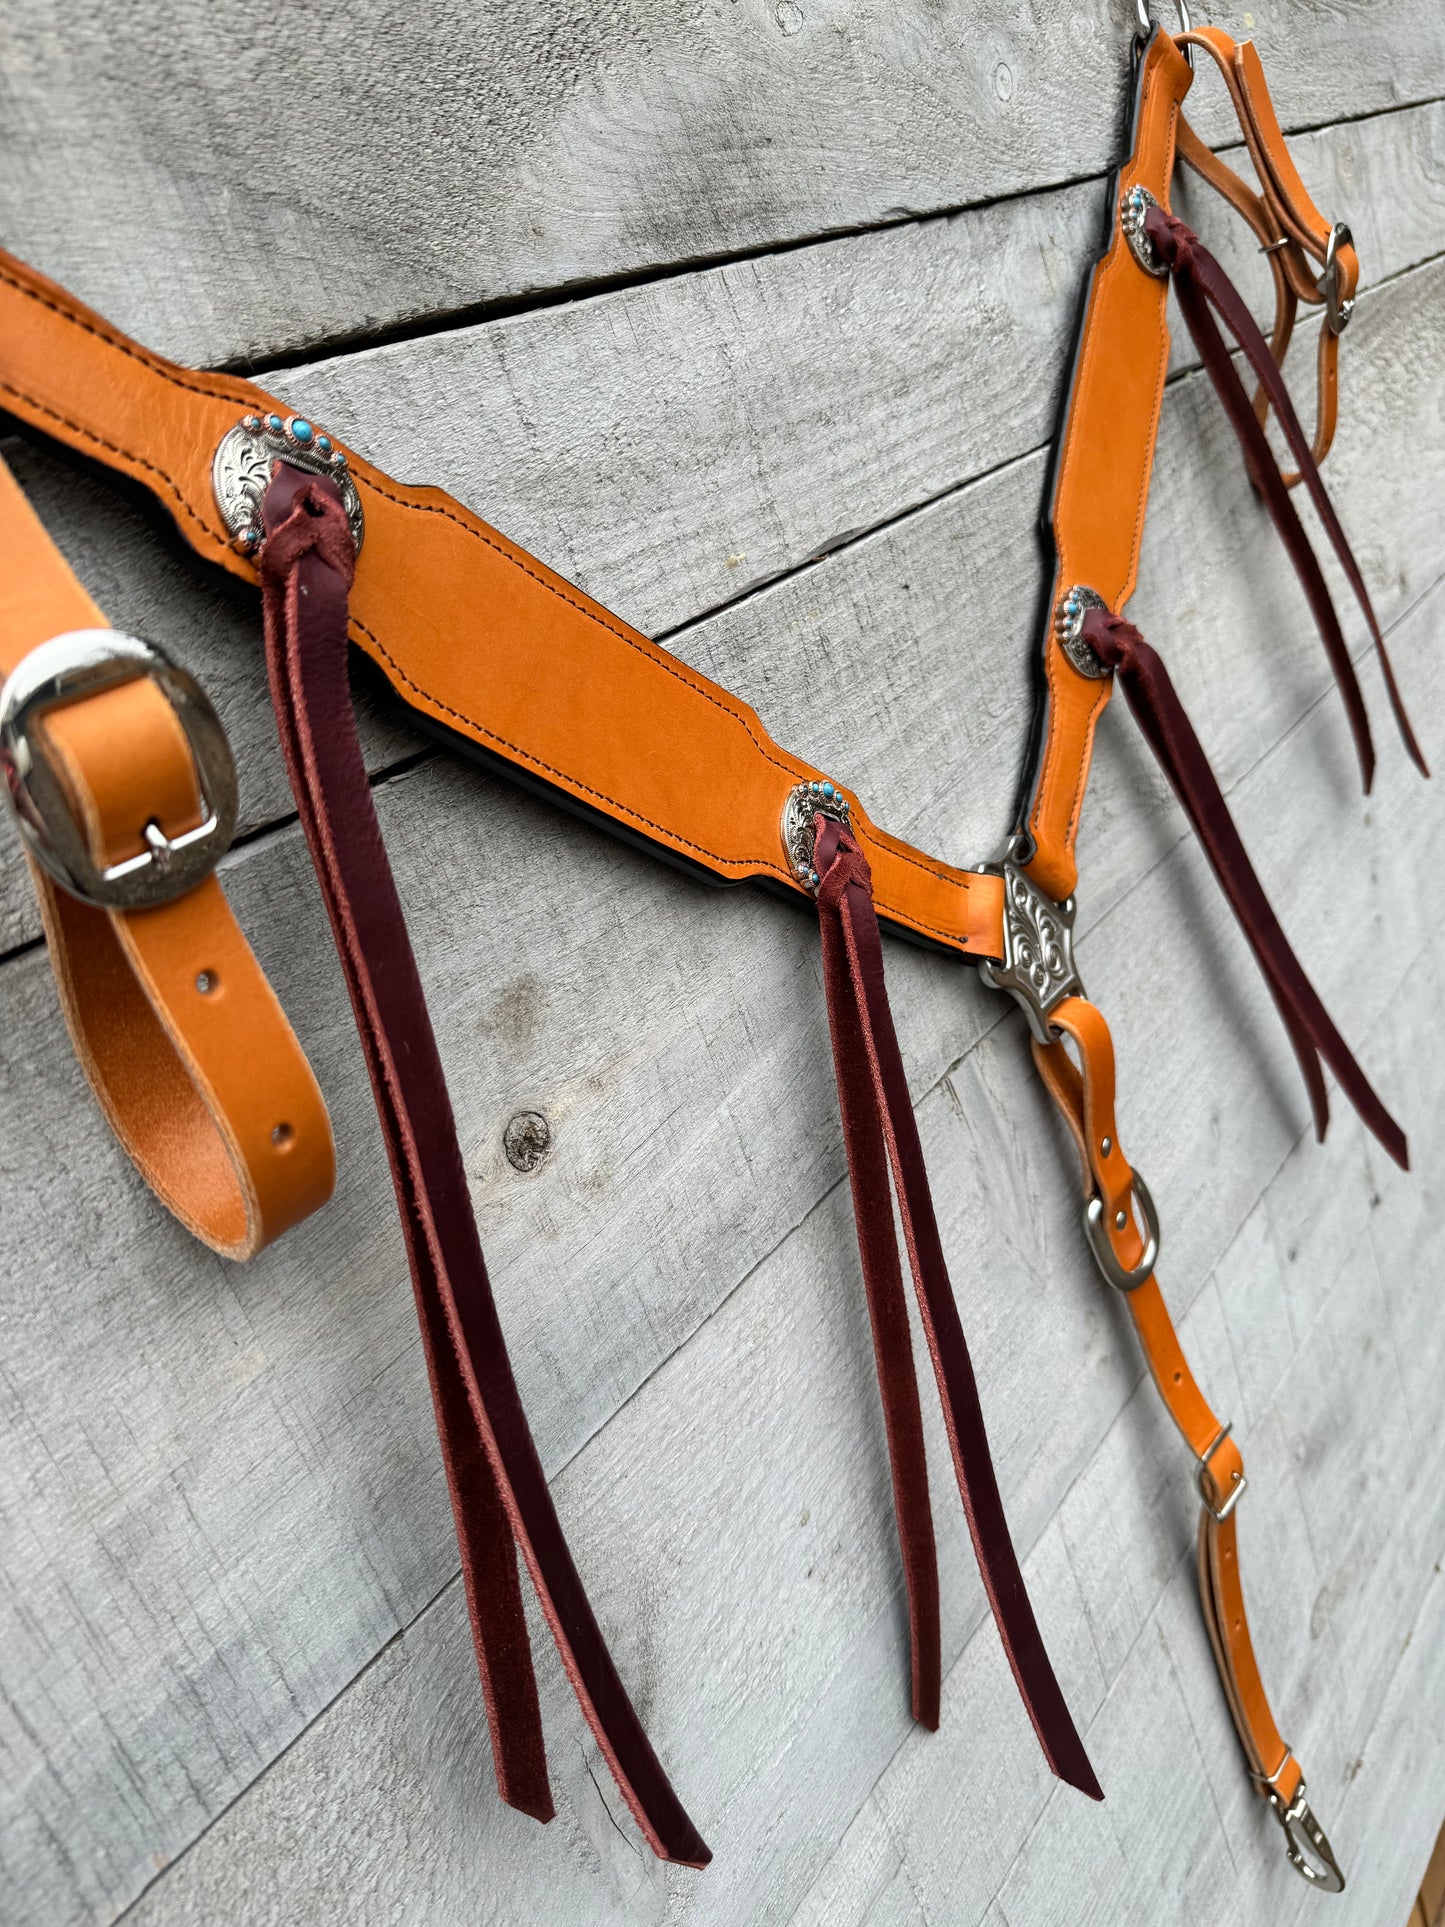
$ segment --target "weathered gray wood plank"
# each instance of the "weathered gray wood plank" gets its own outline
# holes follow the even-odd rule
[[[794,1762],[833,1760],[839,1749],[839,1717],[861,1742],[887,1734],[888,1707],[900,1738],[902,1726],[897,1615],[886,1599],[893,1556],[886,1523],[886,1488],[881,1457],[872,1459],[871,1483],[852,1464],[830,1428],[846,1422],[858,1428],[853,1451],[878,1450],[877,1434],[862,1413],[872,1411],[865,1351],[840,1338],[836,1356],[849,1362],[855,1394],[842,1395],[833,1353],[816,1337],[737,1326],[747,1307],[761,1308],[766,1322],[805,1296],[801,1277],[834,1306],[837,1277],[848,1275],[846,1210],[834,1194],[823,1249],[815,1247],[816,1213],[775,1262],[768,1265],[727,1301],[729,1313],[710,1320],[669,1366],[663,1367],[563,1477],[564,1512],[581,1528],[581,1549],[606,1601],[614,1597],[623,1662],[642,1684],[649,1714],[685,1778],[716,1787],[720,1772],[737,1781],[713,1795],[724,1813],[748,1822],[762,1815],[743,1800],[743,1789],[758,1778],[757,1754],[733,1755],[724,1738],[741,1719],[746,1740],[776,1757],[779,1718],[813,1726],[811,1738],[795,1742]],[[1086,1441],[1107,1431],[1111,1415],[1137,1376],[1117,1328],[1086,1269],[1074,1229],[1070,1185],[1036,1096],[1031,1104],[1011,1025],[987,1052],[970,1060],[965,1084],[955,1082],[962,1122],[956,1119],[951,1098],[924,1108],[928,1145],[950,1248],[963,1256],[956,1280],[970,1330],[985,1366],[1005,1482],[1025,1543],[1052,1513],[1076,1469],[1055,1449],[1058,1429]],[[1176,976],[1195,1010],[1212,1019],[1185,1054],[1176,1041],[1178,1026],[1160,1026],[1168,1046],[1151,1048],[1159,1116],[1134,1096],[1127,1103],[1131,1150],[1177,1211],[1189,1193],[1189,1171],[1217,1100],[1198,1073],[1199,1062],[1211,1063],[1220,1091],[1237,1088],[1248,1074],[1250,1035],[1227,999],[1211,1014],[1208,990],[1210,963],[1189,920],[1169,918],[1170,871],[1198,860],[1186,847],[1101,925],[1084,952],[1087,971],[1108,973],[1109,932],[1141,913],[1148,928],[1164,931],[1159,961],[1164,982]],[[766,1444],[819,1400],[838,1409],[825,1417],[816,1479],[844,1458],[847,1490],[860,1496],[861,1518],[835,1494],[826,1513],[836,1536],[823,1542],[849,1617],[840,1637],[863,1621],[840,1657],[829,1661],[830,1648],[814,1617],[817,1607],[805,1585],[799,1602],[775,1581],[788,1562],[780,1550],[768,1555],[772,1601],[767,1636],[782,1646],[759,1648],[758,1571],[752,1560],[763,1552],[754,1515],[738,1522],[752,1531],[714,1533],[710,1521],[735,1507],[694,1488],[699,1463],[716,1475],[718,1494],[755,1491],[760,1479],[787,1493],[768,1502],[777,1530],[809,1508],[799,1458],[808,1441],[796,1439],[792,1456],[769,1451]],[[405,1707],[370,1715],[385,1722],[382,1734],[366,1723],[352,1744],[361,1763],[392,1757],[397,1778],[385,1784],[385,1798],[400,1801],[414,1773],[423,1812],[409,1811],[404,1823],[409,1839],[430,1839],[446,1817],[433,1806],[435,1788],[418,1767],[424,1755],[436,1756],[441,1741],[425,1709],[435,1705],[451,1750],[461,1744],[457,1721],[475,1738],[480,1715],[472,1699],[457,1600],[445,1607],[456,1624],[431,1658],[435,1637],[427,1633],[419,1649],[437,1682],[424,1690],[420,1677],[406,1672]],[[346,1814],[374,1832],[379,1791],[369,1778],[346,1796],[348,1765],[328,1751],[312,1771],[324,1787],[328,1819],[316,1843],[323,1865],[308,1856],[297,1841],[243,1852],[257,1919],[292,1917],[308,1893],[339,1909],[358,1904]],[[1240,1119],[1211,1176],[1209,1211],[1222,1214],[1222,1222],[1180,1225],[1174,1240],[1181,1271],[1201,1239],[1222,1244],[1221,1232],[1257,1198],[1259,1174],[1278,1161],[1290,1135],[1268,1109]],[[735,1870],[700,1887],[688,1904],[698,1918],[758,1918],[758,1888],[739,1893],[740,1867],[758,1864],[756,1828],[743,1825],[739,1837],[752,1841],[751,1853],[736,1846],[728,1861]],[[1288,766],[1287,791],[1303,792],[1307,805],[1330,802],[1328,782],[1309,788],[1319,738],[1331,720],[1318,713],[1307,730],[1287,738],[1280,751]],[[294,1750],[258,1790],[260,1826],[274,1825],[272,1800],[305,1809],[316,1795],[287,1790],[291,1763],[312,1757],[310,1748],[327,1745],[328,1718]],[[950,1633],[956,1645],[980,1608],[976,1588],[961,1557],[956,1515],[945,1526],[944,1543],[952,1574]],[[516,1879],[519,1896],[541,1875],[530,1839],[517,1860],[501,1835],[486,1831],[488,1880]],[[1386,855],[1385,889],[1406,860],[1396,824],[1385,822],[1369,835],[1356,810],[1336,802],[1340,829]],[[229,1816],[182,1866],[201,1870],[162,1884],[150,1906],[185,1906],[191,1885],[225,1848]],[[558,1437],[557,1394],[536,1379],[537,1362],[526,1344],[521,1347],[525,1385],[545,1443]],[[272,1338],[286,1343],[287,1327],[305,1308],[294,1301],[311,1288],[303,1271],[288,1282],[294,1300],[251,1312],[270,1318]],[[1132,1002],[1120,1012],[1119,1030],[1132,1093],[1141,1091],[1136,1067],[1129,1062],[1149,1015]],[[449,1894],[468,1878],[464,1866],[443,1856],[437,1888],[419,1917],[446,1918]],[[383,1663],[345,1699],[341,1727],[366,1716],[371,1694],[396,1675]],[[599,1878],[598,1864],[578,1846],[576,1917],[588,1918]],[[1016,1707],[989,1745],[1031,1758]],[[743,1411],[765,1389],[779,1401],[777,1418],[760,1409],[753,1438],[736,1438]],[[700,1638],[714,1655],[724,1649],[737,1655],[715,1678],[709,1670],[699,1682],[693,1641]],[[340,1226],[332,1219],[323,1276],[347,1275],[354,1267],[336,1243]],[[1356,979],[1355,958],[1341,951],[1322,974],[1327,990]],[[1418,673],[1429,666],[1427,625],[1420,624],[1417,644],[1401,650],[1402,667]],[[796,1810],[797,1784],[784,1774],[766,1803],[773,1814]],[[784,1835],[762,1865],[769,1878],[797,1853],[797,1839]],[[1277,805],[1268,761],[1254,775],[1266,819]],[[848,1684],[836,1713],[821,1689],[817,1667]],[[357,1395],[346,1398],[341,1455],[350,1466],[359,1454],[349,1435]],[[819,1357],[821,1375],[810,1397],[801,1380],[798,1360]],[[737,1702],[737,1680],[750,1681],[748,1705],[762,1726],[760,1737]],[[877,1704],[858,1707],[858,1683],[865,1676],[876,1678]],[[1041,1279],[1057,1281],[1044,1322],[1036,1317]],[[716,1346],[730,1347],[742,1362],[725,1371],[716,1363]],[[202,1886],[196,1919],[216,1906],[215,1890]],[[1264,999],[1244,978],[1239,986],[1256,1014]],[[825,1088],[814,1096],[803,1095],[803,1112],[827,1103]],[[425,1419],[412,1402],[408,1414],[424,1442]],[[695,1418],[668,1447],[662,1442],[677,1431],[680,1412]],[[392,1295],[403,1328],[408,1317],[403,1290]],[[214,1877],[233,1883],[236,1867],[227,1859]],[[259,1863],[273,1867],[280,1887],[268,1888]],[[544,1315],[555,1341],[558,1329],[556,1304]],[[1363,868],[1349,839],[1340,858]],[[574,1823],[581,1839],[587,1835],[585,1803]],[[463,1784],[475,1787],[482,1768],[474,1762]],[[830,1778],[816,1769],[805,1775],[808,1786]],[[332,1506],[351,1502],[333,1486],[329,1495]],[[831,1824],[840,1831],[849,1816],[846,1804]],[[227,1428],[230,1437],[247,1415],[237,1411]],[[354,1303],[337,1307],[351,1320],[360,1312]],[[569,1729],[564,1701],[557,1714],[564,1733]],[[385,1535],[389,1527],[378,1517],[370,1532]],[[515,1830],[521,1823],[500,1815],[497,1823]],[[411,1858],[396,1870],[416,1878]],[[476,1795],[482,1814],[492,1810],[479,1789]],[[1072,1423],[1058,1427],[1059,1411],[1067,1409]],[[1057,1288],[1072,1279],[1078,1298]],[[379,1226],[372,1212],[367,1229],[374,1239]],[[461,1837],[474,1839],[470,1813]],[[935,959],[910,959],[931,972]],[[1272,1053],[1278,1070],[1284,1053],[1276,1043]],[[448,894],[452,882],[443,872],[438,885]],[[723,904],[749,901],[736,895],[715,900]],[[746,1473],[732,1471],[739,1450]],[[827,1081],[818,1050],[819,1087]],[[585,1802],[590,1780],[577,1778]],[[638,1609],[649,1597],[657,1602],[652,1611]],[[800,1483],[805,1499],[791,1509]],[[1132,935],[1123,932],[1123,949],[1132,948]],[[509,1325],[517,1307],[508,1299]],[[237,1814],[252,1812],[249,1798]],[[415,1388],[415,1345],[410,1358]],[[262,1427],[275,1420],[263,1410]],[[513,1269],[499,1264],[499,1279]],[[394,1731],[399,1716],[407,1734]],[[956,1616],[966,1602],[964,1625]]]
[[[416,1503],[432,1461],[415,1349],[366,1101],[336,980],[294,837],[257,846],[232,867],[238,896],[339,1104],[350,1199],[261,1268],[222,1275],[157,1218],[86,1103],[57,1033],[46,1031],[40,1070],[16,1050],[15,1075],[71,1094],[14,1157],[15,1250],[42,1243],[57,1220],[78,1225],[66,1299],[52,1311],[53,1278],[24,1317],[39,1331],[23,1387],[70,1485],[46,1490],[51,1534],[23,1570],[41,1575],[69,1693],[59,1717],[103,1783],[122,1754],[98,1743],[88,1706],[119,1668],[53,1586],[67,1571],[66,1528],[85,1540],[71,1595],[88,1600],[134,1567],[137,1508],[171,1455],[151,1572],[121,1645],[141,1653],[139,1698],[105,1712],[123,1728],[141,1713],[185,1765],[171,1786],[147,1780],[145,1814],[111,1795],[62,1793],[57,1813],[106,1814],[115,1841],[85,1869],[96,1898],[133,1888],[136,1831],[159,1825],[163,1853],[188,1839],[440,1584],[449,1568],[443,1505]],[[561,1462],[838,1178],[835,1127],[779,1138],[777,1090],[791,1089],[799,1118],[833,1119],[814,962],[806,921],[750,896],[681,889],[672,878],[445,763],[382,792],[451,1063],[466,1066],[463,1125],[528,1397],[551,1463]],[[1027,571],[1038,482],[1021,465],[721,617],[686,640],[725,653],[728,680],[848,750],[843,699],[870,740],[857,753],[895,817],[934,809],[970,854],[989,843],[1023,730],[1017,702],[1027,624],[1011,588]],[[1131,1132],[1142,1166],[1197,1202],[1173,1249],[1208,1265],[1259,1194],[1250,1158],[1229,1179],[1184,1168],[1199,1097],[1164,1079],[1159,1110]],[[1347,514],[1372,505],[1382,556],[1410,561],[1395,603],[1413,593],[1436,531],[1395,447],[1414,427],[1371,400],[1363,384],[1359,392],[1374,429],[1368,462],[1341,449]],[[906,1050],[924,1088],[994,1020],[960,972],[903,951],[891,962]],[[1218,422],[1204,412],[1196,446],[1183,383],[1173,397],[1154,524],[1161,538],[1208,540],[1207,491],[1247,500]],[[1251,691],[1246,622],[1250,601],[1277,562],[1251,507],[1214,537],[1234,558],[1205,632],[1235,692]],[[1303,681],[1238,711],[1196,690],[1211,741],[1246,768],[1320,691],[1294,618],[1292,651]],[[1126,1065],[1170,1063],[1182,1007],[1134,997],[1133,926],[1127,943],[1087,953],[1107,1004],[1141,1011],[1120,1034]],[[147,1422],[131,1453],[108,1442],[103,1476],[118,1488],[111,1541],[96,1537],[84,1499],[93,1466],[66,1432],[82,1382],[126,1426]],[[1380,293],[1377,326],[1403,343],[1380,377],[1393,398],[1431,349],[1437,269]],[[536,1101],[561,1125],[557,1158],[530,1187],[515,1180],[495,1149],[507,1114]],[[285,1655],[239,1706],[215,1672],[197,1696],[185,1651]],[[1042,1450],[1018,1461],[1011,1488],[1040,1526],[1058,1502],[1064,1467]],[[1288,1142],[1303,1114],[1267,1015],[1258,1016],[1285,1105],[1257,1122],[1256,1150]],[[799,663],[820,622],[837,675],[837,715],[811,711]],[[539,861],[574,908],[564,937],[546,920],[545,969],[534,964]],[[236,1361],[205,1356],[216,1313],[191,1283],[238,1301]],[[1360,973],[1323,924],[1305,924],[1323,955],[1322,981],[1361,994]],[[224,1409],[226,1448],[254,1469],[239,1542],[214,1416]],[[1093,905],[1120,900],[1155,842],[1136,830]],[[92,1281],[81,1252],[111,1255],[103,1318],[74,1327]],[[958,649],[957,557],[990,647]],[[343,1451],[330,1434],[359,1396],[383,1467],[350,1440]],[[1122,826],[1131,763],[1101,770],[1102,817]],[[174,1349],[187,1367],[151,1384],[115,1374],[116,1358],[168,1359]],[[1016,1264],[1019,1314],[1027,1320],[1048,1255],[1030,1248]],[[38,1017],[46,1002],[40,958],[5,973]],[[306,1475],[269,1463],[276,1433],[305,1441]],[[1011,1069],[997,1106],[967,1098],[965,1116],[1008,1118],[1019,1097]],[[560,1355],[560,1306],[593,1342],[580,1358]],[[283,1545],[299,1581],[278,1599],[265,1583]],[[177,1675],[163,1712],[152,1701],[158,1651]],[[1180,931],[1195,930],[1189,892],[1159,905]],[[165,1585],[184,1567],[195,1595],[176,1618]],[[939,737],[941,687],[968,734]],[[1058,1179],[1051,1156],[1017,1195],[1048,1192]],[[1286,882],[1285,903],[1306,902],[1311,865]],[[898,598],[914,579],[933,583],[929,608]],[[1339,754],[1326,768],[1325,799],[1341,804]],[[956,1238],[968,1239],[968,1193],[953,1201]],[[316,1598],[328,1600],[326,1649],[315,1645]],[[996,1134],[987,1165],[994,1186],[1009,1145]],[[695,1019],[702,980],[717,999],[704,1028]],[[193,1524],[193,1464],[203,1471],[202,1525]],[[69,1172],[95,1171],[77,1209]],[[185,1328],[156,1348],[155,1317]],[[1337,745],[1341,726],[1326,712],[1318,734]],[[774,989],[762,1014],[754,992],[763,972]],[[233,1384],[254,1366],[256,1398]],[[224,1563],[207,1542],[228,1534]]]
[[[848,1878],[822,1878],[827,1910],[813,1910],[799,1877],[856,1809],[843,1855],[887,1919],[973,1920],[999,1895],[1000,1919],[1050,1921],[1071,1892],[1085,1895],[1085,1920],[1290,1918],[1302,1890],[1284,1865],[1273,1823],[1247,1795],[1189,1598],[1190,1464],[1139,1379],[1113,1307],[1081,1258],[1066,1182],[1039,1188],[1030,1249],[1015,1259],[1003,1230],[1018,1219],[988,1120],[1010,1131],[1025,1157],[1066,1170],[1055,1137],[1016,1086],[1006,1111],[989,1105],[987,1060],[1021,1073],[1019,1039],[1000,1033],[975,1053],[981,1079],[961,1103],[926,1101],[924,1128],[953,1253],[967,1252],[956,1278],[987,1385],[1015,1521],[1048,1516],[1058,1498],[1030,1505],[1028,1461],[1042,1447],[1055,1463],[1080,1438],[1092,1358],[1114,1393],[1114,1410],[1053,1525],[1043,1529],[1027,1562],[1058,1658],[1111,1789],[1103,1810],[1054,1789],[1031,1748],[994,1635],[969,1638],[950,1678],[943,1734],[907,1736],[896,1608],[879,1615],[894,1564],[884,1463],[859,1435],[874,1404],[857,1301],[830,1282],[847,1268],[846,1204],[836,1193],[647,1384],[562,1475],[559,1488],[605,1596],[619,1598],[618,1636],[675,1765],[717,1810],[720,1863],[703,1881],[661,1872],[617,1845],[588,1776],[576,1773],[565,1841],[548,1843],[547,1892],[559,1918],[653,1920],[869,1919]],[[465,1903],[500,1921],[523,1917],[541,1875],[536,1840],[462,1778],[456,1673],[467,1661],[460,1603],[453,1592],[374,1670],[149,1895],[134,1917],[152,1927],[209,1919],[244,1867],[252,1918],[267,1923],[310,1913],[444,1920]],[[1357,1246],[1246,1442],[1254,1475],[1245,1548],[1260,1651],[1344,1852],[1352,1843],[1337,1796],[1370,1732],[1375,1701],[1347,1691],[1337,1640],[1379,1673],[1398,1619],[1350,1578],[1368,1552],[1352,1533],[1317,1534],[1312,1514],[1341,1497],[1337,1457],[1358,1434],[1358,1411],[1326,1452],[1301,1457],[1291,1440],[1323,1398],[1364,1405],[1390,1457],[1389,1485],[1369,1494],[1381,1531],[1439,1489],[1445,1444],[1431,1427],[1412,1443],[1399,1379],[1356,1384],[1358,1358],[1377,1354],[1382,1317],[1366,1247]],[[1158,1189],[1169,1198],[1201,1128],[1188,1102],[1206,1064],[1222,1089],[1236,1089],[1247,1050],[1227,1014],[1179,1055],[1168,1090],[1176,1141]],[[1207,1288],[1184,1319],[1186,1344],[1226,1410],[1235,1404],[1231,1347],[1249,1343],[1249,1318],[1228,1329],[1219,1292]],[[1131,1638],[1113,1644],[1089,1602],[1158,1533],[1167,1550]],[[1303,730],[1249,779],[1261,812],[1307,784],[1315,747]],[[953,1514],[941,1505],[951,1652],[979,1614]],[[1282,1162],[1270,1188],[1315,1196],[1360,1176],[1331,1152]],[[1167,961],[1196,996],[1209,965],[1183,929]],[[1082,1311],[1095,1336],[1069,1372],[1052,1336]],[[1160,1493],[1143,1531],[1129,1473],[1157,1475]],[[1217,1162],[1259,1168],[1260,1145],[1237,1134]],[[871,1756],[885,1772],[861,1803],[855,1775]],[[1425,1593],[1427,1560],[1413,1565],[1407,1624]],[[1410,1334],[1439,1358],[1438,1320]],[[1361,1920],[1379,1892],[1355,1873]],[[1427,1117],[1420,1150],[1437,1159],[1438,1127]],[[368,1847],[378,1805],[391,1835]],[[1046,1279],[1049,1318],[1028,1320]],[[485,1869],[485,1893],[468,1890],[466,1868]],[[788,1454],[758,1449],[786,1431]],[[441,1794],[463,1780],[464,1809]],[[957,1593],[974,1597],[962,1628]],[[1166,870],[1198,860],[1181,849]]]
[[[357,337],[474,305],[961,206],[1105,171],[1116,154],[1134,12],[1124,0],[1007,15],[980,5],[902,14],[822,0],[750,0],[725,6],[648,4],[544,13],[502,0],[452,0],[413,22],[372,1],[321,27],[306,13],[273,7],[245,16],[186,0],[157,35],[121,31],[108,8],[83,17],[44,0],[11,7],[4,46],[0,228],[8,245],[163,351],[196,363],[290,351],[333,336]],[[1256,26],[1287,128],[1309,127],[1440,95],[1445,58],[1440,12],[1429,0],[1375,0],[1368,34],[1344,11],[1316,0],[1278,0]],[[1200,110],[1211,139],[1225,133],[1217,86]],[[1215,16],[1243,34],[1248,22],[1232,4]]]

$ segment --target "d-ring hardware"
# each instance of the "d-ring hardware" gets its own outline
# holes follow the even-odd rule
[[[1141,43],[1147,40],[1155,24],[1147,0],[1135,0],[1138,23],[1137,40]],[[1192,33],[1192,23],[1186,0],[1174,0],[1175,8],[1179,18],[1181,34]],[[1194,54],[1192,46],[1186,46],[1183,51],[1190,68],[1194,68]]]
[[[1337,1893],[1345,1889],[1345,1877],[1334,1856],[1327,1835],[1313,1815],[1305,1798],[1306,1784],[1301,1779],[1292,1802],[1287,1803],[1272,1789],[1267,1795],[1269,1804],[1285,1833],[1287,1857],[1292,1867],[1306,1880],[1324,1892]]]
[[[1097,1195],[1087,1202],[1084,1217],[1084,1227],[1093,1256],[1107,1282],[1117,1290],[1130,1293],[1146,1283],[1156,1267],[1160,1246],[1160,1228],[1156,1210],[1146,1184],[1138,1171],[1133,1170],[1131,1180],[1132,1195],[1144,1223],[1147,1240],[1142,1257],[1133,1269],[1126,1269],[1119,1261],[1112,1247],[1105,1222],[1105,1202]]]
[[[1333,335],[1341,334],[1350,321],[1354,307],[1354,298],[1343,301],[1339,298],[1340,271],[1337,252],[1341,246],[1353,245],[1352,234],[1348,225],[1338,221],[1332,228],[1328,240],[1323,274],[1317,286],[1325,302],[1325,324]]]
[[[224,728],[198,683],[154,644],[108,628],[65,632],[29,651],[0,689],[0,762],[12,811],[26,849],[53,880],[78,900],[106,910],[131,910],[166,903],[186,893],[214,869],[234,833],[238,807],[236,771]],[[67,794],[34,735],[34,725],[45,713],[141,678],[152,680],[170,703],[183,730],[197,775],[203,820],[198,826],[171,839],[153,819],[134,826],[144,850],[105,868],[97,863]]]

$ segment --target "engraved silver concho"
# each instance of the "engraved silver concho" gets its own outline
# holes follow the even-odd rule
[[[1082,633],[1084,620],[1089,610],[1096,609],[1108,613],[1108,605],[1098,593],[1086,585],[1074,585],[1060,600],[1055,611],[1055,633],[1061,648],[1073,667],[1081,674],[1092,679],[1104,679],[1111,671]]]
[[[1152,193],[1141,185],[1135,185],[1121,196],[1120,209],[1121,225],[1129,248],[1139,266],[1155,278],[1168,279],[1170,269],[1145,230],[1144,222],[1150,209],[1159,205]]]
[[[781,821],[782,841],[793,873],[805,888],[816,894],[820,877],[812,863],[819,817],[829,818],[846,826],[849,822],[850,800],[830,781],[820,780],[798,785],[790,793],[785,804]]]
[[[245,555],[255,555],[265,538],[260,507],[278,458],[303,470],[326,477],[339,489],[353,539],[359,552],[364,535],[364,517],[359,495],[347,469],[347,457],[326,434],[303,417],[248,414],[220,440],[213,459],[212,475],[214,495],[235,547]]]
[[[1013,862],[1006,860],[995,868],[1004,881],[1004,957],[1001,963],[986,961],[979,965],[980,977],[992,988],[1010,993],[1023,1009],[1032,1033],[1044,1044],[1053,1042],[1048,1016],[1067,996],[1085,994],[1073,957],[1072,936],[1076,905],[1072,897],[1055,904]]]

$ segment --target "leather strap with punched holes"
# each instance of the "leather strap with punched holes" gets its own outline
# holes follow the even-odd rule
[[[1221,1422],[1198,1385],[1181,1347],[1153,1269],[1159,1240],[1152,1202],[1121,1149],[1114,1109],[1115,1068],[1112,1042],[1106,1022],[1094,1004],[1077,995],[1049,1013],[1059,1041],[1032,1044],[1035,1063],[1080,1152],[1089,1236],[1106,1278],[1119,1289],[1140,1342],[1151,1376],[1177,1428],[1194,1455],[1202,1504],[1197,1545],[1200,1592],[1212,1649],[1253,1783],[1285,1830],[1287,1853],[1298,1871],[1325,1890],[1339,1891],[1345,1882],[1325,1836],[1307,1807],[1303,1771],[1276,1724],[1261,1678],[1246,1615],[1238,1564],[1236,1507],[1247,1488],[1243,1460],[1230,1426]],[[1064,1038],[1078,1051],[1078,1065],[1071,1059]]]
[[[635,630],[438,489],[402,484],[345,450],[342,455],[365,526],[349,614],[349,637],[378,664],[402,699],[423,719],[519,779],[634,841],[722,882],[756,878],[805,893],[781,834],[784,812],[793,790],[824,775],[774,743],[751,708]],[[218,506],[213,474],[220,446],[244,420],[274,423],[290,452],[311,455],[325,439],[313,423],[299,423],[265,392],[240,378],[185,370],[135,344],[45,277],[0,251],[0,406],[21,422],[140,484],[166,509],[195,553],[247,582],[256,582],[256,544],[233,535]],[[999,956],[1003,906],[999,878],[955,868],[878,829],[855,802],[854,821],[873,873],[879,916],[906,933],[971,957]]]
[[[134,911],[100,909],[59,887],[30,860],[60,999],[80,1063],[112,1128],[145,1180],[186,1228],[223,1256],[245,1260],[325,1202],[334,1186],[334,1153],[329,1121],[315,1077],[213,874],[169,902]],[[37,715],[31,735],[57,777],[97,866],[116,866],[144,852],[147,823],[175,839],[202,821],[196,768],[177,714],[155,680],[139,677]],[[7,676],[40,645],[69,632],[107,629],[105,618],[74,577],[5,465],[0,462],[0,670]]]

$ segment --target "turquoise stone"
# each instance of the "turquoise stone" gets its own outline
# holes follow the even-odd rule
[[[297,418],[290,423],[291,432],[295,440],[304,445],[312,441],[314,434],[313,427],[307,420]]]
[[[278,432],[282,429],[283,425],[281,418],[275,414],[271,414],[266,417],[267,426],[273,430]]]

